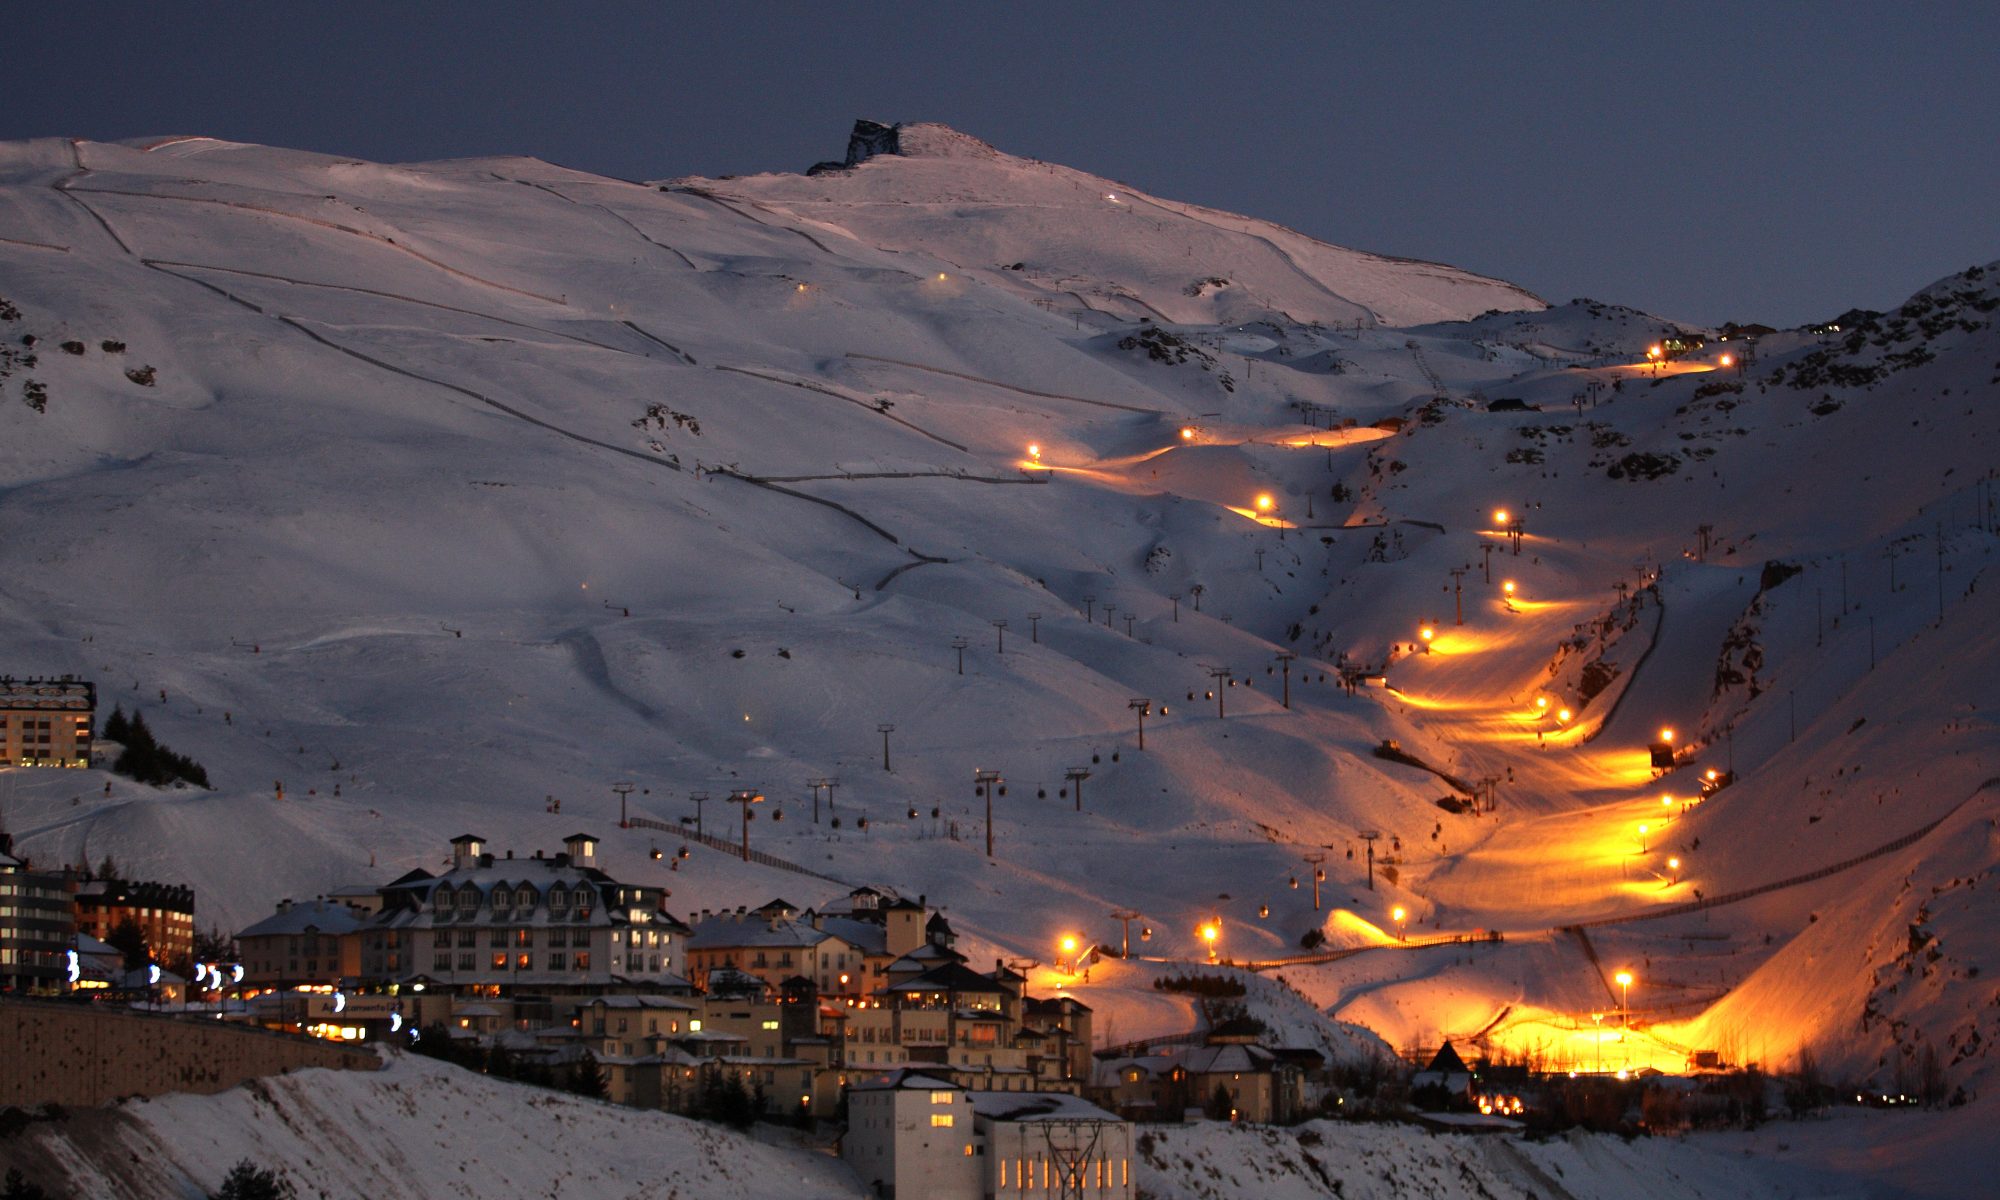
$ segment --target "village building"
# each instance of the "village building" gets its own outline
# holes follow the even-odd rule
[[[726,968],[754,975],[775,991],[793,978],[805,978],[825,997],[857,997],[866,993],[867,952],[844,936],[815,927],[783,900],[775,900],[757,909],[698,913],[687,946],[687,975],[699,987],[705,987],[709,973]],[[864,929],[879,934],[871,925]]]
[[[1134,1147],[1134,1124],[1068,1093],[1027,1093],[974,1091],[970,1093],[976,1134],[975,1156],[982,1173],[981,1199],[1034,1194],[1092,1200],[1130,1200],[1135,1194],[1131,1159]]]
[[[365,924],[363,974],[372,979],[496,997],[526,991],[552,996],[592,994],[619,986],[684,988],[686,926],[659,907],[665,895],[660,888],[619,883],[598,868],[595,837],[577,833],[564,840],[564,854],[496,858],[485,850],[484,839],[466,834],[452,840],[452,867],[440,876],[416,869],[380,889],[381,907]]]
[[[12,836],[0,832],[0,991],[30,994],[58,994],[66,989],[73,973],[74,911],[70,891],[74,881],[64,873],[36,871],[29,862],[13,856]]]
[[[1154,1054],[1108,1055],[1097,1062],[1090,1096],[1122,1115],[1141,1120],[1179,1120],[1192,1113],[1214,1119],[1260,1123],[1289,1123],[1309,1115],[1314,1099],[1308,1081],[1325,1063],[1318,1051],[1261,1045],[1261,1024],[1228,1021],[1210,1031],[1199,1045],[1165,1048]]]
[[[367,918],[344,904],[322,898],[307,902],[279,901],[276,912],[237,933],[238,958],[244,969],[243,985],[255,988],[285,989],[305,985],[337,986],[363,975],[363,934]]]
[[[900,1070],[851,1084],[848,1095],[848,1127],[841,1146],[842,1157],[860,1177],[864,1186],[879,1196],[934,1200],[975,1200],[984,1195],[983,1172],[976,1156],[973,1104],[967,1090],[942,1078],[913,1070]]]
[[[0,677],[0,764],[28,767],[83,768],[91,765],[95,701],[95,684],[65,676],[49,679]]]
[[[106,942],[127,921],[137,928],[152,959],[163,964],[182,964],[192,960],[195,926],[193,889],[180,885],[112,879],[81,879],[76,885],[73,899],[76,930]]]

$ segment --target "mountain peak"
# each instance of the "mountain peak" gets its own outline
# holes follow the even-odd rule
[[[926,158],[1002,158],[1002,153],[988,143],[940,123],[929,122],[885,124],[859,117],[854,123],[844,160],[826,160],[815,164],[806,172],[810,175],[852,168],[879,155]]]

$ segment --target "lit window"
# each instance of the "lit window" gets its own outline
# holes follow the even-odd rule
[[[930,1125],[935,1128],[953,1127],[955,1118],[953,1114],[931,1114]]]
[[[932,1091],[930,1094],[930,1103],[934,1105],[949,1104],[953,1102],[953,1093],[949,1091]]]

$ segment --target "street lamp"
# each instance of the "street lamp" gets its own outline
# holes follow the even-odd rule
[[[1078,948],[1078,939],[1073,935],[1064,935],[1059,942],[1061,956],[1058,961],[1058,969],[1073,976],[1075,972],[1074,965],[1074,957]]]
[[[1637,829],[1640,849],[1643,854],[1646,849],[1646,836],[1649,831],[1649,826],[1645,823],[1639,823]]]
[[[1435,636],[1435,630],[1433,626],[1426,624],[1420,628],[1419,634],[1423,647],[1423,652],[1427,654],[1431,652],[1431,644]]]
[[[1621,988],[1621,1013],[1624,1025],[1629,1028],[1629,989],[1634,981],[1634,975],[1628,970],[1620,970],[1614,978]]]
[[[1407,942],[1407,936],[1405,930],[1405,923],[1408,915],[1407,910],[1404,906],[1398,905],[1392,909],[1392,918],[1397,926],[1399,940]]]
[[[1221,921],[1219,917],[1200,926],[1199,935],[1206,944],[1209,962],[1213,964],[1218,960],[1217,944],[1221,933]]]
[[[1510,513],[1506,508],[1495,509],[1493,516],[1493,522],[1495,527],[1504,529],[1507,525],[1510,518]]]

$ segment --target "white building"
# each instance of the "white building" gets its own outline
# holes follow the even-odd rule
[[[1010,1091],[967,1091],[935,1075],[903,1069],[854,1084],[848,1092],[849,1123],[841,1154],[868,1187],[880,1196],[922,1200],[1056,1200],[1133,1200],[1134,1125],[1071,1094]]]
[[[982,1172],[980,1200],[1004,1200],[1015,1197],[1073,1197],[1079,1200],[1131,1200],[1135,1193],[1132,1181],[1133,1124],[1068,1093],[969,1092],[975,1118],[975,1159]]]
[[[842,1155],[868,1188],[880,1196],[910,1200],[975,1200],[983,1194],[980,1168],[975,1149],[974,1112],[968,1092],[944,1080],[906,1069],[853,1084],[848,1091],[848,1129],[842,1143]]]

